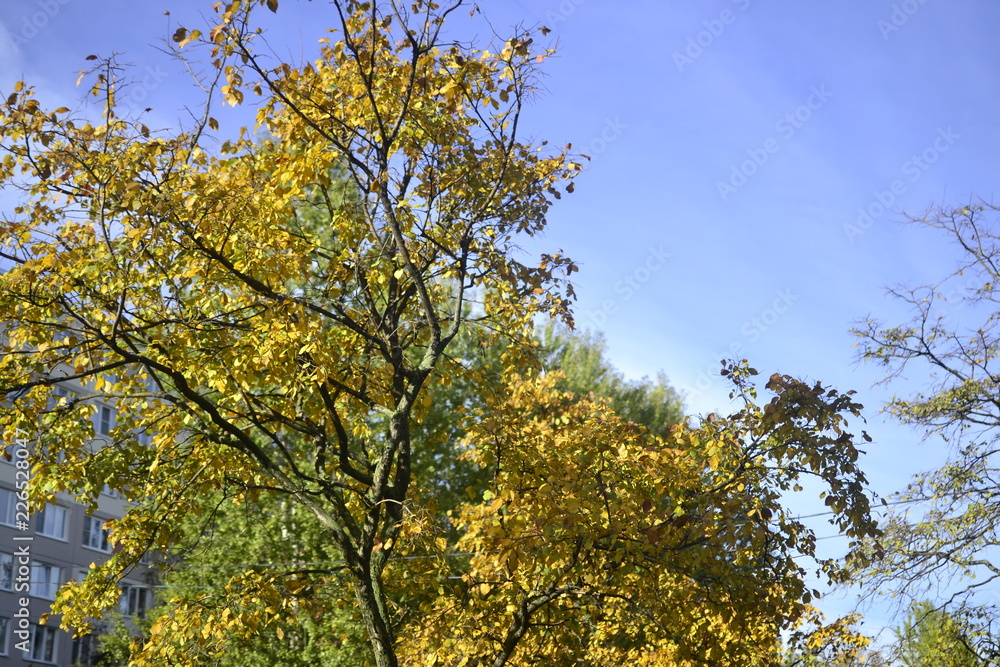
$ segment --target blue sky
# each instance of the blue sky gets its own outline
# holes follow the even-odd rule
[[[515,23],[547,25],[560,53],[545,66],[544,90],[524,117],[527,134],[560,145],[567,142],[592,157],[574,192],[553,208],[549,233],[529,250],[561,249],[578,261],[578,324],[605,331],[613,361],[632,377],[664,370],[697,413],[728,409],[727,389],[717,377],[720,356],[745,356],[764,374],[779,371],[858,391],[875,438],[865,462],[875,489],[885,495],[901,487],[909,474],[938,462],[945,453],[937,443],[877,415],[887,390],[872,388],[880,369],[856,364],[850,326],[870,313],[896,323],[907,318],[905,309],[885,296],[886,284],[923,284],[943,277],[956,262],[956,249],[926,229],[900,223],[905,213],[918,214],[935,204],[959,205],[974,197],[992,199],[1000,171],[1000,124],[994,121],[1000,92],[1000,47],[996,40],[1000,5],[986,0],[849,0],[829,2],[738,0],[612,2],[605,0],[483,0],[479,4],[500,32]],[[86,55],[119,52],[136,67],[135,107],[151,106],[153,123],[166,128],[185,116],[183,101],[199,99],[186,74],[153,48],[178,23],[197,28],[212,3],[190,0],[5,0],[0,25],[0,91],[22,76],[39,87],[44,102],[74,106],[83,91],[72,87]],[[280,12],[263,19],[277,53],[308,54],[328,22],[325,3],[282,0]],[[921,386],[925,379],[914,375],[894,387],[902,394]]]

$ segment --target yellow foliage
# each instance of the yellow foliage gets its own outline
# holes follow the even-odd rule
[[[0,226],[0,324],[0,397],[12,406],[0,414],[0,437],[34,442],[32,500],[37,505],[64,491],[93,507],[106,484],[133,504],[111,527],[112,557],[61,592],[54,608],[65,627],[84,630],[118,601],[117,580],[151,550],[166,554],[184,539],[207,494],[241,504],[266,491],[314,517],[343,560],[333,573],[248,571],[232,576],[223,590],[172,599],[133,658],[135,665],[207,665],[231,640],[345,602],[315,593],[348,581],[379,667],[410,663],[453,665],[529,661],[659,664],[766,664],[781,631],[799,618],[804,588],[798,555],[813,555],[814,537],[781,508],[779,497],[804,473],[824,481],[836,523],[851,537],[873,534],[852,438],[840,428],[858,407],[847,397],[780,376],[771,377],[772,403],[755,406],[741,368],[730,369],[747,408],[657,440],[600,404],[553,391],[554,378],[537,376],[529,333],[539,313],[571,319],[573,261],[556,252],[529,266],[517,258],[519,237],[541,233],[555,189],[582,168],[567,150],[548,156],[514,134],[542,52],[525,32],[488,49],[465,48],[441,39],[442,14],[435,3],[364,3],[341,0],[337,41],[321,43],[316,60],[298,67],[256,58],[253,2],[217,3],[217,25],[206,33],[180,28],[173,39],[186,50],[203,47],[219,72],[224,104],[240,106],[248,91],[260,96],[258,122],[218,145],[202,145],[218,125],[209,112],[190,132],[158,133],[116,111],[113,93],[121,69],[112,60],[98,64],[95,89],[110,106],[100,123],[43,111],[30,87],[19,85],[0,107],[0,187],[23,187],[26,199]],[[495,399],[486,415],[469,414],[468,455],[495,474],[490,490],[461,507],[448,526],[413,481],[411,427],[429,409],[430,388],[448,385],[445,371],[468,376]],[[474,326],[503,348],[507,385],[491,387],[473,363],[448,362],[450,342]],[[96,440],[92,417],[100,404],[115,406],[116,426]]]
[[[798,477],[801,457],[841,471],[843,451],[794,416],[810,404],[820,425],[838,421],[837,409],[857,410],[848,398],[775,375],[767,385],[778,393],[770,404],[773,421],[761,422],[762,411],[749,402],[749,385],[739,385],[748,407],[726,419],[712,415],[698,428],[679,426],[664,441],[611,414],[604,405],[554,391],[555,376],[515,378],[470,432],[473,458],[494,471],[494,483],[481,502],[469,502],[456,517],[461,533],[456,549],[472,554],[458,591],[426,601],[419,622],[407,631],[404,654],[414,665],[435,648],[439,664],[452,665],[484,658],[518,666],[542,659],[551,664],[687,664],[768,665],[778,660],[781,631],[797,624],[804,615],[805,571],[797,557],[813,555],[812,534],[785,512],[777,492]],[[847,523],[867,533],[876,530],[867,518],[867,499],[851,490],[844,501],[855,513]],[[812,436],[775,454],[774,436],[792,427]],[[839,488],[838,472],[826,481]]]

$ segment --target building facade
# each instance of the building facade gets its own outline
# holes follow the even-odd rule
[[[76,639],[59,628],[59,616],[52,616],[44,626],[39,624],[40,617],[48,612],[60,585],[72,579],[82,579],[93,564],[103,562],[111,552],[104,524],[107,520],[124,516],[128,504],[113,493],[101,493],[96,512],[88,515],[85,507],[63,493],[42,511],[29,516],[25,490],[31,479],[26,449],[19,444],[8,445],[0,464],[0,664],[16,667],[32,665],[54,665],[58,667],[90,666],[96,657],[96,634]],[[143,615],[153,600],[151,570],[141,566],[121,582],[120,612],[125,621]],[[95,411],[95,433],[99,436],[109,434],[114,422],[113,408],[98,404]]]

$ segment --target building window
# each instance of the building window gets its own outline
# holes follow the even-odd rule
[[[0,617],[0,656],[4,656],[8,655],[7,647],[8,643],[8,633],[9,619],[5,617]]]
[[[14,558],[12,554],[6,553],[0,553],[0,590],[4,590],[9,591],[13,589],[14,565]]]
[[[60,567],[44,563],[33,563],[31,566],[31,572],[30,595],[36,597],[52,600],[54,600],[60,584],[60,579],[61,571]]]
[[[120,606],[122,613],[126,616],[136,616],[143,617],[151,601],[151,597],[147,588],[139,586],[127,585],[123,585]]]
[[[105,552],[109,552],[108,537],[107,531],[103,526],[104,520],[90,516],[84,516],[83,541],[83,546]]]
[[[66,509],[56,505],[48,505],[41,510],[37,515],[36,524],[36,531],[40,535],[61,540],[66,540]]]
[[[94,634],[89,634],[84,636],[74,638],[72,648],[72,654],[71,659],[73,665],[86,666],[91,665],[96,652],[96,643]]]
[[[96,418],[96,430],[99,435],[108,436],[111,432],[115,425],[115,410],[111,407],[101,403],[98,407]]]
[[[4,524],[10,526],[15,526],[17,513],[16,508],[17,499],[16,495],[13,491],[5,490],[0,490],[0,524]]]
[[[30,660],[51,663],[55,662],[56,628],[47,626],[32,625],[32,630],[29,650]]]
[[[61,386],[55,386],[52,396],[54,400],[50,399],[49,404],[52,407],[56,407],[60,402],[67,404],[76,398],[76,393]],[[61,400],[65,398],[65,402]]]

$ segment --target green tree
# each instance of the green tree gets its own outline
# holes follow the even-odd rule
[[[943,589],[952,593],[947,609],[976,623],[978,630],[968,636],[981,656],[998,656],[995,606],[983,597],[1000,573],[990,553],[1000,542],[1000,459],[997,446],[1000,435],[1000,291],[1000,241],[996,207],[982,202],[959,207],[937,209],[910,223],[929,229],[956,247],[961,257],[953,272],[932,285],[892,289],[891,294],[913,310],[912,321],[892,326],[871,318],[853,331],[860,339],[860,358],[887,368],[886,384],[904,376],[930,379],[925,390],[912,395],[896,395],[885,408],[888,413],[936,438],[941,438],[950,448],[949,460],[940,468],[917,475],[897,497],[885,522],[884,556],[860,572],[870,594],[890,592],[915,603]]]
[[[906,619],[895,631],[899,661],[905,667],[978,667],[983,664],[971,646],[971,641],[962,623],[951,615],[937,608],[931,602],[920,602],[912,605]]]
[[[684,420],[683,397],[670,385],[662,370],[655,379],[628,380],[607,360],[606,345],[601,334],[596,332],[569,332],[555,325],[551,325],[541,331],[541,355],[543,368],[563,370],[564,376],[557,388],[583,396],[591,393],[607,400],[616,413],[628,420],[647,427],[652,433],[663,436],[667,434],[671,426]]]

